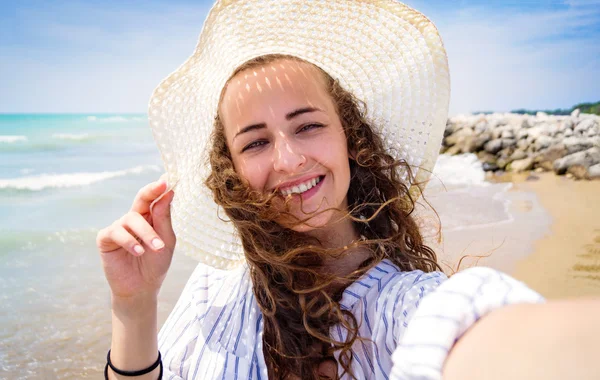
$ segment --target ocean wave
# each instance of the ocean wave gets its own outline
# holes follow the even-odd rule
[[[26,136],[18,135],[0,135],[0,143],[9,143],[24,142],[28,140]]]
[[[109,116],[101,117],[91,115],[86,118],[89,122],[110,123],[116,123],[131,122],[146,121],[147,119],[146,117],[136,116],[127,116],[129,117],[121,116]]]
[[[435,187],[440,185],[445,186],[461,187],[472,186],[489,186],[489,182],[486,181],[485,172],[480,161],[474,153],[465,154],[452,156],[443,154],[439,156],[434,168],[431,182],[428,187],[432,185]]]
[[[93,139],[91,138],[93,137],[86,133],[80,134],[71,134],[61,133],[57,133],[52,135],[52,138],[64,140],[81,141],[88,140]]]
[[[161,168],[156,165],[143,165],[124,170],[99,172],[84,172],[65,174],[42,174],[37,176],[33,176],[7,179],[0,179],[0,190],[12,190],[39,191],[52,188],[67,188],[84,186],[114,178],[135,174],[135,175],[150,171],[161,172]]]

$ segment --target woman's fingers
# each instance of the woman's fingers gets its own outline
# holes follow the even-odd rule
[[[124,227],[120,225],[116,225],[112,230],[110,236],[113,241],[118,245],[123,248],[130,253],[135,256],[140,256],[145,253],[145,250],[138,240],[128,231]]]
[[[121,217],[121,225],[127,230],[140,239],[146,246],[155,251],[161,251],[166,245],[159,235],[151,225],[137,212],[130,212]]]
[[[145,251],[139,241],[120,224],[115,223],[115,224],[103,229],[99,231],[96,242],[99,250],[102,253],[109,253],[121,248],[136,256],[142,255]]]
[[[153,182],[141,188],[138,192],[134,199],[131,209],[131,211],[136,212],[140,214],[145,214],[149,212],[151,203],[160,196],[165,191],[167,187],[165,179],[160,179],[159,181]]]
[[[174,196],[174,192],[172,190],[168,192],[152,206],[152,216],[153,226],[156,232],[163,238],[166,245],[172,248],[175,244],[175,235],[172,228],[170,208]]]

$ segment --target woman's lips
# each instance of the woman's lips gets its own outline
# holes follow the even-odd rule
[[[302,193],[294,193],[290,195],[292,200],[300,200],[300,198],[304,201],[305,201],[309,199],[315,195],[319,190],[323,183],[325,181],[327,177],[324,175],[319,177],[320,181],[314,186],[310,189]]]

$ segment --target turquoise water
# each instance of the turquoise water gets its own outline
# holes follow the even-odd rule
[[[106,352],[110,345],[110,293],[104,278],[95,243],[96,232],[125,213],[140,187],[158,178],[163,173],[162,164],[145,115],[0,115],[0,379],[50,379],[101,378]],[[160,316],[163,321],[195,264],[184,256],[175,259],[163,291]]]
[[[0,115],[0,216],[0,231],[22,232],[96,227],[110,221],[116,210],[122,211],[122,206],[130,201],[129,196],[138,186],[158,177],[162,171],[160,159],[145,117],[141,115]]]

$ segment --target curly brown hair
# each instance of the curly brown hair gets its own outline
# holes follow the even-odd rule
[[[366,340],[358,336],[358,322],[351,312],[341,308],[339,303],[344,288],[381,261],[387,258],[404,271],[419,270],[429,272],[439,269],[435,253],[423,243],[423,238],[412,214],[415,208],[415,197],[399,173],[406,173],[410,182],[414,180],[410,167],[405,161],[395,159],[365,117],[365,106],[322,69],[315,66],[325,79],[326,89],[333,100],[346,136],[348,152],[355,152],[349,160],[351,178],[348,193],[348,210],[343,210],[362,239],[348,246],[337,248],[325,248],[318,239],[296,231],[281,223],[281,210],[272,206],[276,193],[264,194],[250,189],[246,181],[236,173],[220,116],[216,117],[210,156],[212,171],[205,183],[212,190],[215,202],[222,207],[235,226],[242,242],[253,285],[253,290],[264,319],[263,349],[269,373],[269,378],[284,379],[292,374],[303,379],[319,379],[318,366],[325,361],[336,361],[333,355],[336,351],[344,373],[355,379],[351,369],[353,344],[358,340]],[[323,270],[324,257],[339,257],[354,251],[358,248],[368,251],[368,259],[347,276],[334,275]],[[253,59],[240,66],[230,78],[245,70],[258,67],[283,59],[306,62],[298,58],[284,55],[268,55]],[[330,327],[338,324],[348,332],[344,341],[336,341],[329,336]]]

